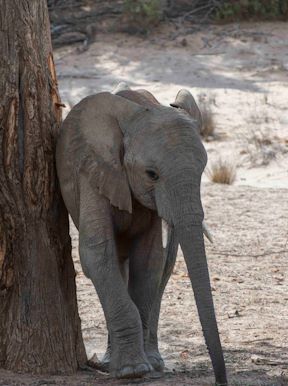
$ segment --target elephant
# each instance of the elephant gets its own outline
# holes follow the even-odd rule
[[[112,92],[102,92],[85,98],[72,108],[62,125],[56,147],[56,166],[63,198],[69,213],[79,232],[79,253],[83,272],[93,282],[104,312],[109,336],[108,347],[103,360],[103,366],[108,366],[110,374],[118,378],[140,377],[154,370],[163,371],[164,363],[158,349],[157,331],[162,295],[173,269],[179,244],[183,252],[194,294],[205,341],[210,355],[217,385],[227,385],[226,369],[215,315],[204,242],[203,231],[210,239],[210,235],[203,222],[204,216],[200,195],[201,177],[207,162],[207,155],[199,134],[202,122],[199,109],[191,93],[184,89],[179,91],[174,102],[169,107],[161,105],[151,93],[145,90],[132,90],[123,82]],[[162,237],[162,221],[167,227],[167,237]]]

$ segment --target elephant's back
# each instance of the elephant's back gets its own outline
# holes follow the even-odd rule
[[[160,103],[149,91],[142,89],[137,90],[133,90],[127,89],[129,90],[123,90],[116,93],[116,95],[123,97],[129,100],[145,107],[155,107],[155,105],[160,105]]]

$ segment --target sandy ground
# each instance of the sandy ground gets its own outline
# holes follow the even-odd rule
[[[179,88],[188,88],[196,97],[200,95],[208,100],[216,123],[216,137],[205,143],[208,153],[210,165],[220,157],[233,163],[237,169],[237,177],[234,186],[212,184],[205,176],[202,190],[207,222],[214,234],[215,244],[207,244],[207,252],[219,327],[231,385],[240,386],[288,385],[288,203],[288,117],[287,113],[288,47],[288,25],[283,23],[209,26],[208,31],[186,34],[183,29],[176,33],[173,27],[167,28],[145,40],[124,35],[99,35],[89,50],[84,52],[78,47],[70,47],[56,51],[55,56],[62,98],[67,107],[66,111],[86,95],[102,91],[110,91],[119,81],[126,81],[133,88],[146,87],[164,104],[172,103]],[[21,381],[10,372],[0,373],[0,385],[74,385],[119,384],[192,385],[207,386],[213,384],[213,377],[181,251],[179,251],[178,260],[164,296],[160,324],[160,347],[168,369],[162,378],[148,378],[131,382],[116,381],[103,374],[83,372],[71,377],[21,377]],[[77,274],[78,301],[86,349],[89,357],[96,353],[100,358],[105,350],[106,330],[103,313],[91,282],[84,277],[79,261],[77,232],[72,225],[73,255]],[[266,145],[256,145],[259,135]]]
[[[206,144],[211,162],[221,156],[237,165],[237,184],[245,184],[261,187],[288,187],[288,171],[286,166],[288,158],[287,136],[288,116],[286,112],[287,105],[288,53],[288,27],[286,23],[233,24],[222,27],[218,26],[205,27],[205,32],[186,34],[184,28],[177,32],[172,28],[167,27],[146,40],[125,35],[99,35],[96,42],[83,54],[79,48],[72,47],[55,52],[61,95],[68,108],[63,110],[65,115],[72,106],[85,96],[102,91],[110,91],[121,81],[127,82],[131,88],[147,88],[164,104],[172,103],[179,89],[188,88],[196,98],[200,96],[207,100],[214,115],[218,140]],[[263,137],[271,142],[270,146],[258,148],[254,136]],[[271,160],[268,167],[263,168],[261,164]]]

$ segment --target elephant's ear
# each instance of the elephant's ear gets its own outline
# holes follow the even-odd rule
[[[196,120],[197,124],[197,128],[200,133],[201,128],[203,124],[202,115],[200,110],[194,98],[191,93],[187,90],[185,89],[181,89],[178,93],[176,97],[175,102],[170,104],[170,106],[177,108],[179,108],[185,110],[192,118]]]
[[[126,172],[122,164],[124,153],[123,137],[125,134],[126,126],[134,115],[142,111],[142,107],[121,97],[113,95],[109,93],[101,93],[86,98],[74,107],[74,125],[76,125],[78,134],[79,147],[81,162],[81,173],[88,173],[90,183],[103,195],[108,198],[111,204],[120,209],[132,213],[132,202],[131,193]]]

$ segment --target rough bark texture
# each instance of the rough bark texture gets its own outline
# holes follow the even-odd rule
[[[62,200],[56,175],[54,158],[55,142],[61,119],[61,111],[51,47],[49,21],[46,0],[0,0],[0,180],[0,367],[18,371],[38,373],[71,373],[87,360],[82,339],[80,321],[77,308],[75,284],[75,275],[71,255],[71,241],[69,235],[68,215]]]

